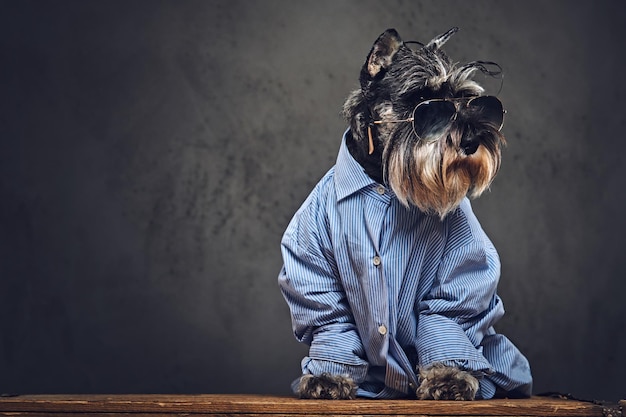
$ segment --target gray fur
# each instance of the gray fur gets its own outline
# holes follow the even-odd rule
[[[418,376],[420,381],[420,385],[416,391],[417,398],[423,400],[474,400],[479,387],[479,383],[477,379],[468,372],[455,367],[446,366],[439,363],[435,363],[430,366],[420,369]]]
[[[308,374],[301,377],[296,388],[296,392],[301,399],[330,399],[334,400],[343,399],[356,399],[357,386],[349,376],[333,375],[324,373],[318,376]]]

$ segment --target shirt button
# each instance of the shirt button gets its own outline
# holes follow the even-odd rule
[[[375,266],[379,266],[381,263],[381,258],[379,256],[375,256],[373,259],[373,263]]]
[[[387,329],[385,325],[380,325],[378,328],[379,335],[380,334],[384,336],[387,332]]]
[[[384,195],[386,191],[384,186],[380,185],[378,185],[376,189],[376,190],[380,195]]]

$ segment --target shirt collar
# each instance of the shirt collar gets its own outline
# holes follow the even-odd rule
[[[337,202],[363,189],[377,183],[367,175],[361,165],[353,158],[348,149],[346,143],[346,135],[350,134],[349,128],[344,134],[342,140],[335,167],[335,173],[334,178],[337,197]]]

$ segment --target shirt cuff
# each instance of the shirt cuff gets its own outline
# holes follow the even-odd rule
[[[419,366],[427,366],[434,363],[442,363],[449,366],[454,366],[466,370],[483,372],[487,374],[493,372],[491,365],[483,355],[481,346],[475,347],[461,328],[455,323],[441,316],[435,315],[420,316],[418,326],[418,333],[419,337],[416,344],[416,348],[419,360]]]
[[[323,373],[328,373],[334,375],[340,375],[350,377],[356,384],[360,384],[365,380],[368,370],[368,365],[352,365],[331,361],[313,359],[313,358],[307,356],[302,361],[302,374],[311,374],[317,376],[321,375]]]

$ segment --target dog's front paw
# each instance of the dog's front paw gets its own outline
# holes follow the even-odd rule
[[[468,372],[455,367],[446,366],[442,364],[434,364],[419,370],[420,385],[416,391],[417,398],[423,400],[474,400],[479,387],[479,383],[477,379]]]
[[[335,400],[348,399],[356,399],[357,386],[351,378],[343,376],[324,373],[318,376],[308,374],[301,377],[297,386],[296,392],[301,399],[331,399]]]

